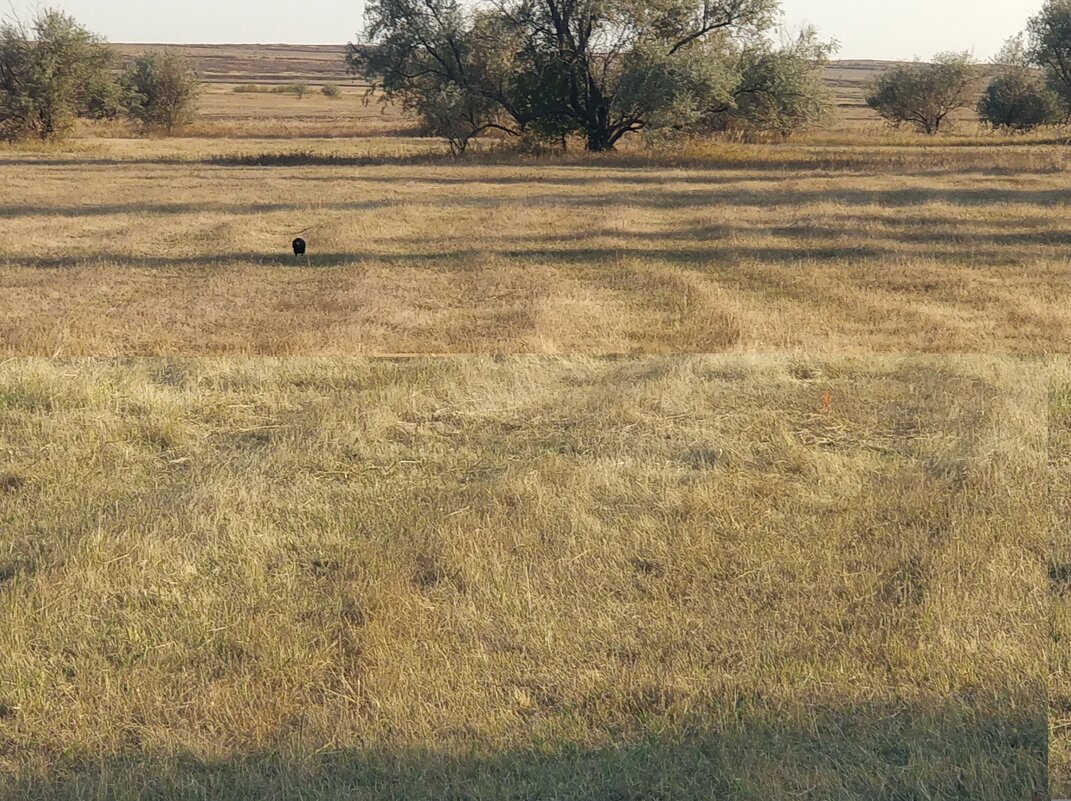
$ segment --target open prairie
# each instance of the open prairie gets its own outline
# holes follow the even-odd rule
[[[614,155],[518,154],[492,138],[458,161],[396,109],[365,104],[331,47],[189,47],[208,82],[198,122],[173,139],[146,139],[122,124],[83,125],[66,145],[0,147],[0,793],[2,801],[352,800],[781,801],[1005,801],[1045,796],[1051,749],[1054,792],[1071,792],[1070,546],[1057,537],[1071,517],[1069,367],[1056,358],[1071,342],[1071,165],[1066,133],[994,137],[966,117],[957,132],[931,139],[885,129],[859,104],[875,62],[837,63],[828,72],[843,114],[836,128],[783,142],[704,141],[660,151],[631,142]],[[239,87],[310,82],[306,98]],[[307,260],[289,251],[299,232],[311,247]],[[343,85],[338,100],[317,91],[328,82]]]
[[[327,45],[216,45],[193,44],[172,46],[194,62],[204,81],[212,88],[228,91],[236,85],[251,83],[268,86],[302,81],[314,86],[329,83],[358,86],[361,82],[347,73],[344,62],[346,47]],[[825,72],[826,82],[833,92],[841,121],[848,123],[875,123],[878,119],[865,103],[866,89],[876,76],[896,63],[871,60],[834,60]],[[146,44],[115,44],[114,48],[125,63],[143,52],[162,46]],[[970,112],[956,113],[960,119],[974,119]]]
[[[841,357],[826,359],[724,356],[627,359],[521,357],[423,360],[12,360],[0,367],[0,520],[0,797],[13,799],[709,799],[1027,799],[1045,785],[1047,549],[1045,364],[990,358]]]

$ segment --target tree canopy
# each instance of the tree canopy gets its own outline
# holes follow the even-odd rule
[[[558,140],[571,135],[582,136],[589,151],[610,150],[626,135],[643,131],[681,131],[724,126],[730,115],[784,131],[812,121],[825,100],[811,78],[833,50],[810,30],[798,41],[778,50],[767,40],[778,10],[778,0],[492,0],[473,9],[456,0],[376,0],[368,5],[366,42],[349,47],[350,70],[368,79],[387,101],[396,101],[417,114],[431,133],[448,138],[456,151],[463,151],[472,137],[493,128],[510,135]]]
[[[123,105],[130,117],[147,127],[159,127],[170,133],[178,126],[189,123],[195,117],[197,97],[200,91],[200,80],[192,65],[180,54],[173,50],[149,51],[138,57],[132,65],[125,70],[120,81],[123,91]]]
[[[1029,55],[1032,61],[1043,70],[1049,86],[1059,99],[1065,116],[1071,116],[1071,0],[1047,0],[1040,12],[1030,20],[1028,25]]]
[[[1061,116],[1059,97],[1047,86],[1042,74],[1033,66],[1022,35],[1010,39],[996,59],[998,69],[983,93],[978,105],[978,112],[982,121],[997,129],[1012,131],[1027,131],[1041,126],[1058,122]]]

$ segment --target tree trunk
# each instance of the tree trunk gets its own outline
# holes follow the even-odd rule
[[[587,150],[591,152],[605,152],[613,150],[617,138],[611,124],[611,116],[609,104],[600,97],[593,103],[587,115],[587,122],[586,126],[588,135]],[[599,90],[589,78],[590,93],[594,94]]]
[[[611,132],[602,126],[597,128],[589,129],[586,149],[590,152],[607,152],[614,149]]]

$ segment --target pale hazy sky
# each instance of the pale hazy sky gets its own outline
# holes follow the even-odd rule
[[[18,10],[51,5],[63,8],[92,29],[116,42],[219,43],[342,43],[352,40],[361,28],[363,3],[359,0],[215,0],[183,0],[174,3],[157,0],[13,0],[0,0],[0,8],[12,5]],[[994,54],[1008,37],[1023,29],[1026,19],[1040,7],[1043,0],[782,0],[786,24],[796,29],[802,22],[814,22],[825,37],[836,37],[842,44],[839,58],[909,59],[916,56],[925,58],[940,50],[971,50],[982,60]]]

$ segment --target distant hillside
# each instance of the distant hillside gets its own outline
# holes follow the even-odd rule
[[[125,57],[132,57],[149,49],[164,47],[177,49],[196,61],[205,80],[212,83],[272,82],[302,79],[312,82],[327,80],[338,81],[348,78],[343,62],[346,47],[331,45],[296,45],[274,44],[252,45],[173,45],[151,44],[116,44],[112,46]],[[877,73],[890,66],[893,62],[871,61],[837,61],[832,64],[829,71],[830,83],[848,93],[863,85]]]
[[[282,83],[300,80],[311,83],[339,83],[352,80],[346,71],[343,59],[345,52],[344,46],[326,45],[171,45],[149,44],[114,44],[114,48],[125,58],[131,58],[150,49],[166,47],[178,50],[194,60],[205,81],[211,83]]]
[[[855,118],[866,118],[871,119],[876,116],[865,103],[866,88],[878,75],[894,66],[899,62],[871,60],[845,60],[832,62],[826,72],[826,80],[835,92],[838,105],[841,110],[842,117],[848,120]]]

